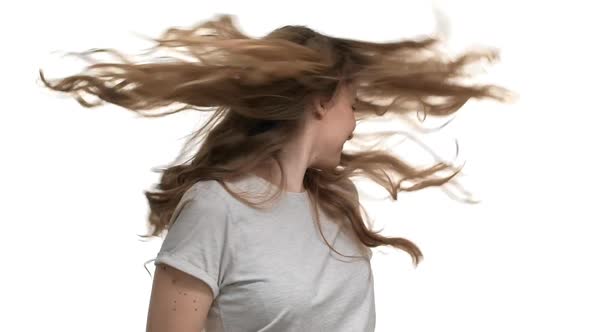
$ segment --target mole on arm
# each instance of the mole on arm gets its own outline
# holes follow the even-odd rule
[[[177,280],[176,279],[172,279],[171,282],[175,285],[178,292],[178,294],[182,294],[185,296],[188,294],[185,292],[181,292],[178,288],[176,284],[177,284]],[[173,305],[172,310],[175,311],[176,311],[176,305],[177,301],[175,300],[173,300]],[[196,298],[194,298],[193,301],[193,303],[196,303]],[[194,311],[198,311],[198,307],[197,309],[195,306]],[[164,269],[166,269],[165,265],[163,268]]]

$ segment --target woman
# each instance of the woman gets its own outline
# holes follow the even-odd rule
[[[408,251],[417,267],[423,255],[416,245],[404,238],[386,237],[366,227],[364,214],[352,176],[365,176],[385,188],[395,200],[399,191],[411,191],[447,183],[461,171],[443,161],[422,170],[383,150],[343,152],[343,144],[352,138],[358,120],[393,114],[403,117],[414,111],[437,116],[451,115],[472,98],[506,99],[508,91],[496,86],[461,83],[467,65],[496,57],[494,52],[472,52],[447,60],[435,39],[389,43],[374,43],[326,36],[304,26],[284,26],[259,39],[247,37],[237,29],[231,16],[223,15],[189,29],[171,28],[158,40],[155,49],[171,48],[186,53],[192,60],[170,57],[165,61],[134,63],[117,52],[122,62],[89,65],[88,72],[51,83],[40,77],[50,89],[72,93],[84,107],[98,106],[83,99],[81,90],[144,116],[158,117],[189,109],[214,113],[189,141],[175,164],[165,169],[155,192],[145,192],[150,206],[151,238],[168,230],[157,257],[146,331],[282,331],[374,331],[375,311],[370,248],[386,245]],[[206,133],[199,149],[183,162],[178,161],[189,154],[189,145]],[[152,113],[148,111],[177,103],[183,106],[170,112]],[[451,175],[435,177],[437,173],[450,170]],[[403,181],[415,182],[403,189]]]

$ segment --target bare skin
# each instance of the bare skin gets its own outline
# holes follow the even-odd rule
[[[146,329],[147,332],[171,331],[200,331],[203,329],[209,309],[213,300],[213,295],[211,289],[202,281],[192,276],[165,264],[158,264],[155,271]]]
[[[316,96],[308,106],[303,124],[295,137],[279,154],[279,160],[285,173],[288,192],[303,192],[303,177],[308,167],[335,167],[339,162],[344,143],[351,138],[356,125],[356,121],[352,107],[355,101],[356,93],[355,88],[341,83],[331,103]],[[209,309],[213,301],[213,294],[208,285],[198,279],[164,264],[160,264],[156,266],[148,315],[147,332],[174,331],[201,331],[204,327]],[[279,169],[276,162],[269,162],[253,172],[278,186],[280,184]]]
[[[279,159],[283,167],[287,186],[285,191],[299,193],[304,192],[303,185],[303,177],[308,167],[323,168],[329,168],[338,165],[344,143],[352,137],[356,124],[356,120],[352,108],[356,98],[356,87],[348,84],[340,84],[333,100],[329,102],[316,97],[307,109],[304,124],[293,140],[286,145],[279,155]],[[259,176],[278,186],[280,182],[279,169],[275,161],[269,161],[253,172]]]

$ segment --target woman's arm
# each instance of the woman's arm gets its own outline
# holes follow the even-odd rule
[[[155,270],[148,313],[146,332],[167,332],[171,331],[180,332],[189,332],[202,331],[204,328],[208,312],[213,299],[213,294],[211,289],[201,280],[165,264],[157,264]]]

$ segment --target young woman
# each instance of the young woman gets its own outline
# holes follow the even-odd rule
[[[284,26],[261,38],[250,38],[237,29],[231,16],[223,15],[185,30],[177,28],[167,30],[154,49],[173,49],[193,58],[167,57],[167,61],[133,62],[116,52],[122,62],[89,65],[88,72],[51,83],[41,74],[42,81],[53,90],[72,93],[84,107],[98,106],[83,99],[82,91],[145,116],[158,117],[190,109],[214,113],[187,143],[180,157],[190,157],[165,169],[156,190],[146,193],[150,208],[151,237],[168,231],[157,256],[146,331],[275,331],[374,331],[375,310],[370,248],[387,245],[409,252],[416,266],[423,257],[417,246],[404,238],[383,236],[365,226],[366,215],[351,177],[363,175],[385,188],[395,200],[399,191],[411,191],[447,183],[462,170],[444,162],[420,169],[383,150],[343,152],[344,143],[352,138],[358,120],[393,114],[403,117],[418,110],[425,115],[445,116],[454,113],[471,98],[505,99],[510,92],[497,86],[465,84],[466,66],[484,59],[495,59],[495,52],[473,51],[452,59],[439,50],[437,38],[389,43],[375,43],[327,36],[304,26]],[[178,103],[182,106],[170,112],[149,111]],[[190,155],[188,146],[202,136],[198,150]],[[414,184],[405,188],[400,185],[408,180]],[[451,175],[435,176],[451,169]]]

